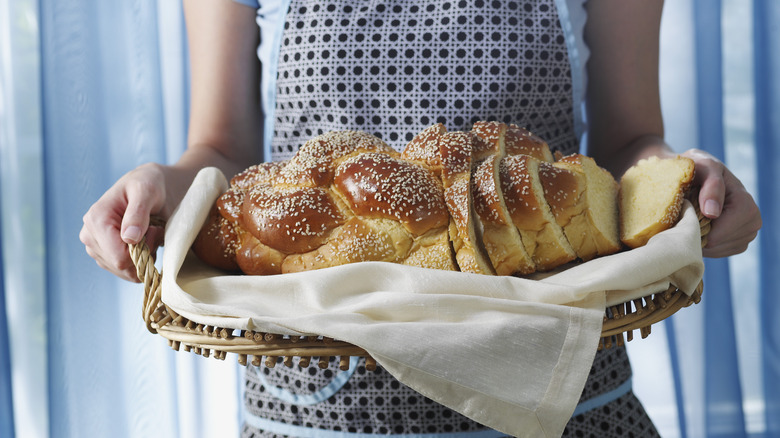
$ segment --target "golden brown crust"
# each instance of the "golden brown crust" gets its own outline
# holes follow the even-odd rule
[[[471,239],[471,234],[468,230],[473,228],[473,215],[469,204],[470,192],[468,180],[461,179],[455,181],[445,189],[445,196],[446,204],[450,213],[451,220],[457,228],[458,232],[456,233],[459,241],[456,247],[456,251],[460,249],[463,245],[470,245]]]
[[[231,178],[230,183],[231,188],[242,190],[246,190],[257,184],[268,184],[275,181],[280,172],[287,163],[287,161],[279,161],[275,162],[266,162],[253,165]]]
[[[386,261],[430,268],[453,269],[451,248],[447,236],[449,216],[440,179],[424,164],[401,160],[398,154],[377,138],[365,133],[345,131],[321,135],[309,141],[289,162],[253,166],[235,177],[228,191],[217,200],[216,204],[224,221],[233,225],[239,234],[235,255],[237,263],[244,273],[265,275],[321,268],[362,261]]]
[[[471,132],[475,134],[474,143],[474,149],[472,158],[474,162],[480,162],[491,155],[503,156],[505,153],[505,137],[508,126],[505,123],[493,121],[479,121],[474,123]]]
[[[451,271],[457,271],[458,269],[449,237],[448,226],[441,229],[435,229],[416,239],[408,255],[403,261],[404,265],[435,269]]]
[[[242,209],[245,197],[246,191],[247,190],[232,186],[216,200],[216,205],[222,217],[236,224],[240,223],[242,216]]]
[[[539,175],[544,191],[545,197],[550,207],[558,222],[562,226],[567,225],[572,217],[583,212],[585,200],[583,196],[585,188],[585,175],[547,162],[539,162]]]
[[[474,169],[472,177],[473,182],[472,195],[475,211],[483,227],[482,238],[486,251],[495,270],[497,275],[528,274],[535,271],[535,267],[522,242],[521,237],[510,216],[500,187],[499,168],[500,158],[497,154],[487,158]]]
[[[592,259],[598,254],[598,248],[595,241],[594,228],[586,210],[587,204],[585,193],[586,185],[584,173],[562,167],[557,163],[540,162],[539,175],[544,189],[545,197],[558,224],[563,229],[568,241],[579,258],[585,261]]]
[[[266,245],[261,242],[250,233],[242,229],[238,229],[239,240],[240,242],[236,252],[236,260],[242,272],[248,275],[273,275],[282,273],[281,269],[285,254]]]
[[[282,273],[297,272],[366,261],[398,262],[403,260],[407,255],[411,247],[412,240],[402,226],[397,222],[389,220],[352,217],[342,226],[338,228],[327,242],[312,251],[288,255],[285,259],[282,266]]]
[[[491,275],[496,273],[482,245],[482,239],[476,226],[476,220],[472,205],[471,188],[472,154],[475,134],[468,132],[448,132],[441,137],[440,146],[443,166],[442,173],[445,200],[451,217],[450,230],[450,236],[458,265],[461,271]]]
[[[509,124],[507,128],[504,142],[507,155],[529,155],[542,161],[553,162],[553,156],[547,143],[542,139],[528,130],[513,124]]]
[[[573,173],[579,179],[579,183],[582,187],[582,192],[579,198],[580,205],[563,209],[564,215],[561,220],[567,222],[562,225],[570,242],[580,258],[586,261],[598,256],[613,254],[621,249],[621,243],[619,239],[617,200],[618,187],[617,183],[610,173],[604,169],[599,167],[592,158],[579,154],[574,154],[561,158],[553,165],[557,168],[565,169]]]
[[[540,230],[546,222],[542,213],[542,206],[539,199],[534,193],[532,177],[528,164],[532,157],[525,155],[505,156],[501,161],[499,166],[501,187],[509,214],[518,229],[527,230]]]
[[[548,270],[566,263],[575,259],[576,255],[565,237],[561,228],[557,223],[544,197],[543,189],[539,180],[538,171],[539,160],[529,155],[505,156],[501,161],[499,170],[500,172],[501,186],[509,213],[519,232],[528,253],[532,258],[538,270]]]
[[[449,132],[443,135],[439,143],[442,163],[442,178],[445,188],[450,185],[457,179],[470,172],[472,164],[472,157],[471,153],[473,138],[473,134],[466,132]]]
[[[250,189],[243,205],[243,226],[262,243],[285,253],[305,252],[316,248],[324,243],[335,228],[344,223],[346,219],[328,190],[320,187],[273,187],[265,185],[258,185]]]
[[[334,187],[343,197],[354,214],[368,218],[386,218],[401,222],[411,234],[422,235],[431,229],[445,226],[448,221],[448,214],[443,195],[443,189],[439,180],[429,171],[421,166],[386,155],[373,153],[366,153],[346,159],[338,168],[334,180]]]
[[[447,132],[442,124],[431,125],[412,140],[400,155],[371,134],[349,131],[327,133],[309,140],[290,161],[252,166],[233,178],[229,190],[219,197],[207,223],[202,230],[195,245],[205,261],[213,257],[228,270],[232,266],[224,261],[226,252],[244,273],[266,275],[322,268],[361,261],[383,261],[430,268],[499,275],[526,274],[559,266],[577,257],[569,242],[577,247],[594,246],[598,239],[570,237],[569,231],[593,227],[587,202],[583,203],[583,177],[587,182],[589,160],[569,158],[551,165],[543,161],[553,158],[544,142],[525,129],[499,122],[477,122],[469,132]]]
[[[397,152],[380,139],[368,133],[357,131],[334,131],[317,136],[304,143],[296,154],[282,170],[279,175],[279,180],[287,184],[312,187],[322,187],[328,185],[332,181],[336,168],[340,162],[351,156],[368,152],[378,152],[397,157]]]
[[[500,225],[508,223],[512,220],[505,209],[500,190],[496,185],[496,167],[500,159],[497,155],[484,160],[475,167],[472,176],[472,194],[475,211],[483,224]]]
[[[207,264],[226,271],[233,272],[239,272],[240,268],[236,260],[236,252],[238,245],[238,237],[232,223],[221,216],[215,205],[210,211],[206,221],[196,237],[192,247],[194,252],[201,260]]]
[[[217,199],[216,204],[221,215],[226,219],[237,225],[241,224],[242,216],[242,208],[246,192],[251,188],[256,185],[262,184],[267,185],[272,183],[278,176],[282,168],[286,165],[286,161],[270,162],[253,165],[231,178],[229,189]]]
[[[441,157],[439,143],[442,135],[447,131],[443,124],[437,123],[425,129],[416,135],[405,147],[401,154],[402,159],[420,164],[431,170],[435,175],[440,176],[442,167]]]

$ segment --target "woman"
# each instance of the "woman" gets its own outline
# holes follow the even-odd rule
[[[587,153],[617,176],[642,157],[674,155],[664,141],[658,89],[658,39],[662,1],[627,2],[619,0],[590,1],[583,10],[562,0],[510,1],[338,1],[322,2],[290,1],[241,4],[226,0],[203,2],[185,0],[192,78],[189,147],[175,165],[145,164],[122,177],[85,215],[81,238],[88,252],[100,266],[127,280],[138,281],[125,246],[146,236],[153,246],[160,242],[160,230],[149,229],[150,214],[168,218],[200,168],[214,165],[230,176],[263,159],[287,159],[307,138],[334,129],[357,129],[374,133],[399,150],[414,134],[439,121],[452,130],[467,129],[475,120],[500,120],[526,126],[564,154],[578,152],[585,124],[580,110],[583,97],[587,110]],[[245,436],[310,436],[342,431],[372,434],[403,434],[472,432],[500,435],[413,392],[380,369],[371,373],[356,363],[349,381],[335,380],[336,369],[247,369]],[[721,162],[700,150],[689,150],[684,154],[695,161],[701,211],[714,221],[704,256],[723,257],[744,251],[761,226],[760,214],[751,196]],[[612,394],[607,401],[572,418],[564,435],[649,436],[658,435],[629,386],[630,366],[623,348],[598,353],[581,399],[586,402],[601,394]],[[572,25],[587,12],[583,36]],[[582,50],[572,38],[586,42],[589,54]],[[576,63],[587,63],[584,78]]]

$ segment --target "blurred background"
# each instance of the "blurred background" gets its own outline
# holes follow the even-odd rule
[[[225,362],[171,350],[163,338],[147,333],[141,317],[142,286],[120,281],[97,267],[78,240],[82,216],[93,202],[124,173],[146,161],[173,162],[185,148],[188,95],[186,44],[180,4],[176,1],[0,0],[0,283],[0,437],[144,437],[153,436],[238,437],[243,369],[230,354]],[[668,0],[662,26],[662,98],[668,142],[680,150],[698,146],[722,158],[760,203],[765,227],[746,253],[724,260],[707,260],[704,301],[653,327],[651,336],[628,343],[634,369],[634,388],[664,437],[780,437],[780,331],[778,282],[778,186],[775,176],[780,169],[780,2],[769,0]]]

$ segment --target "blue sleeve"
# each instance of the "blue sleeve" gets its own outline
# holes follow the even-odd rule
[[[259,0],[232,0],[234,1],[241,4],[257,9],[259,8]]]

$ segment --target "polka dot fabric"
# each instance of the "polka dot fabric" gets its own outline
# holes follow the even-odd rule
[[[313,2],[292,0],[284,26],[278,63],[272,151],[274,160],[289,158],[305,140],[330,130],[355,129],[373,133],[399,150],[417,133],[431,124],[440,122],[452,130],[468,129],[476,120],[499,120],[527,127],[563,153],[576,152],[578,144],[573,127],[571,72],[566,43],[553,1],[517,1],[386,1],[352,0]]]
[[[563,434],[562,438],[619,438],[656,438],[660,435],[647,415],[638,399],[631,392],[607,404],[587,413],[576,416],[569,421]]]
[[[324,371],[315,366],[286,368],[280,363],[276,368],[248,369],[245,383],[244,402],[248,413],[282,424],[344,432],[370,434],[447,434],[485,430],[485,427],[421,395],[402,384],[380,368],[375,371],[367,371],[361,361],[355,373],[340,390],[322,402],[308,405],[288,403],[270,393],[269,387],[281,388],[291,394],[299,396],[311,395],[328,386],[339,373],[338,362],[334,359]],[[571,418],[566,427],[563,437],[587,437],[610,438],[660,436],[634,393],[630,392],[606,404]],[[579,401],[586,401],[617,388],[632,376],[625,347],[616,347],[597,352],[588,380]],[[276,438],[284,436],[245,425],[242,438]],[[262,380],[257,373],[262,373]]]
[[[380,368],[374,371],[367,371],[362,361],[349,381],[336,393],[324,401],[311,405],[298,405],[286,403],[269,393],[267,385],[279,388],[299,396],[312,395],[329,384],[339,372],[338,361],[333,360],[325,371],[315,366],[286,368],[281,365],[275,368],[251,369],[247,373],[244,401],[249,412],[283,424],[353,433],[376,434],[431,434],[476,431],[485,429],[485,427],[423,396],[402,384]],[[267,438],[280,436],[273,433],[245,427],[243,437]],[[259,378],[257,373],[263,373],[263,380]]]
[[[640,402],[633,393],[630,392],[604,405],[574,417],[568,423],[562,437],[590,438],[631,437],[653,438],[659,435]],[[600,351],[596,355],[587,381],[580,399],[581,403],[608,392],[616,389],[629,379],[632,374],[628,356],[624,347],[614,347]]]

